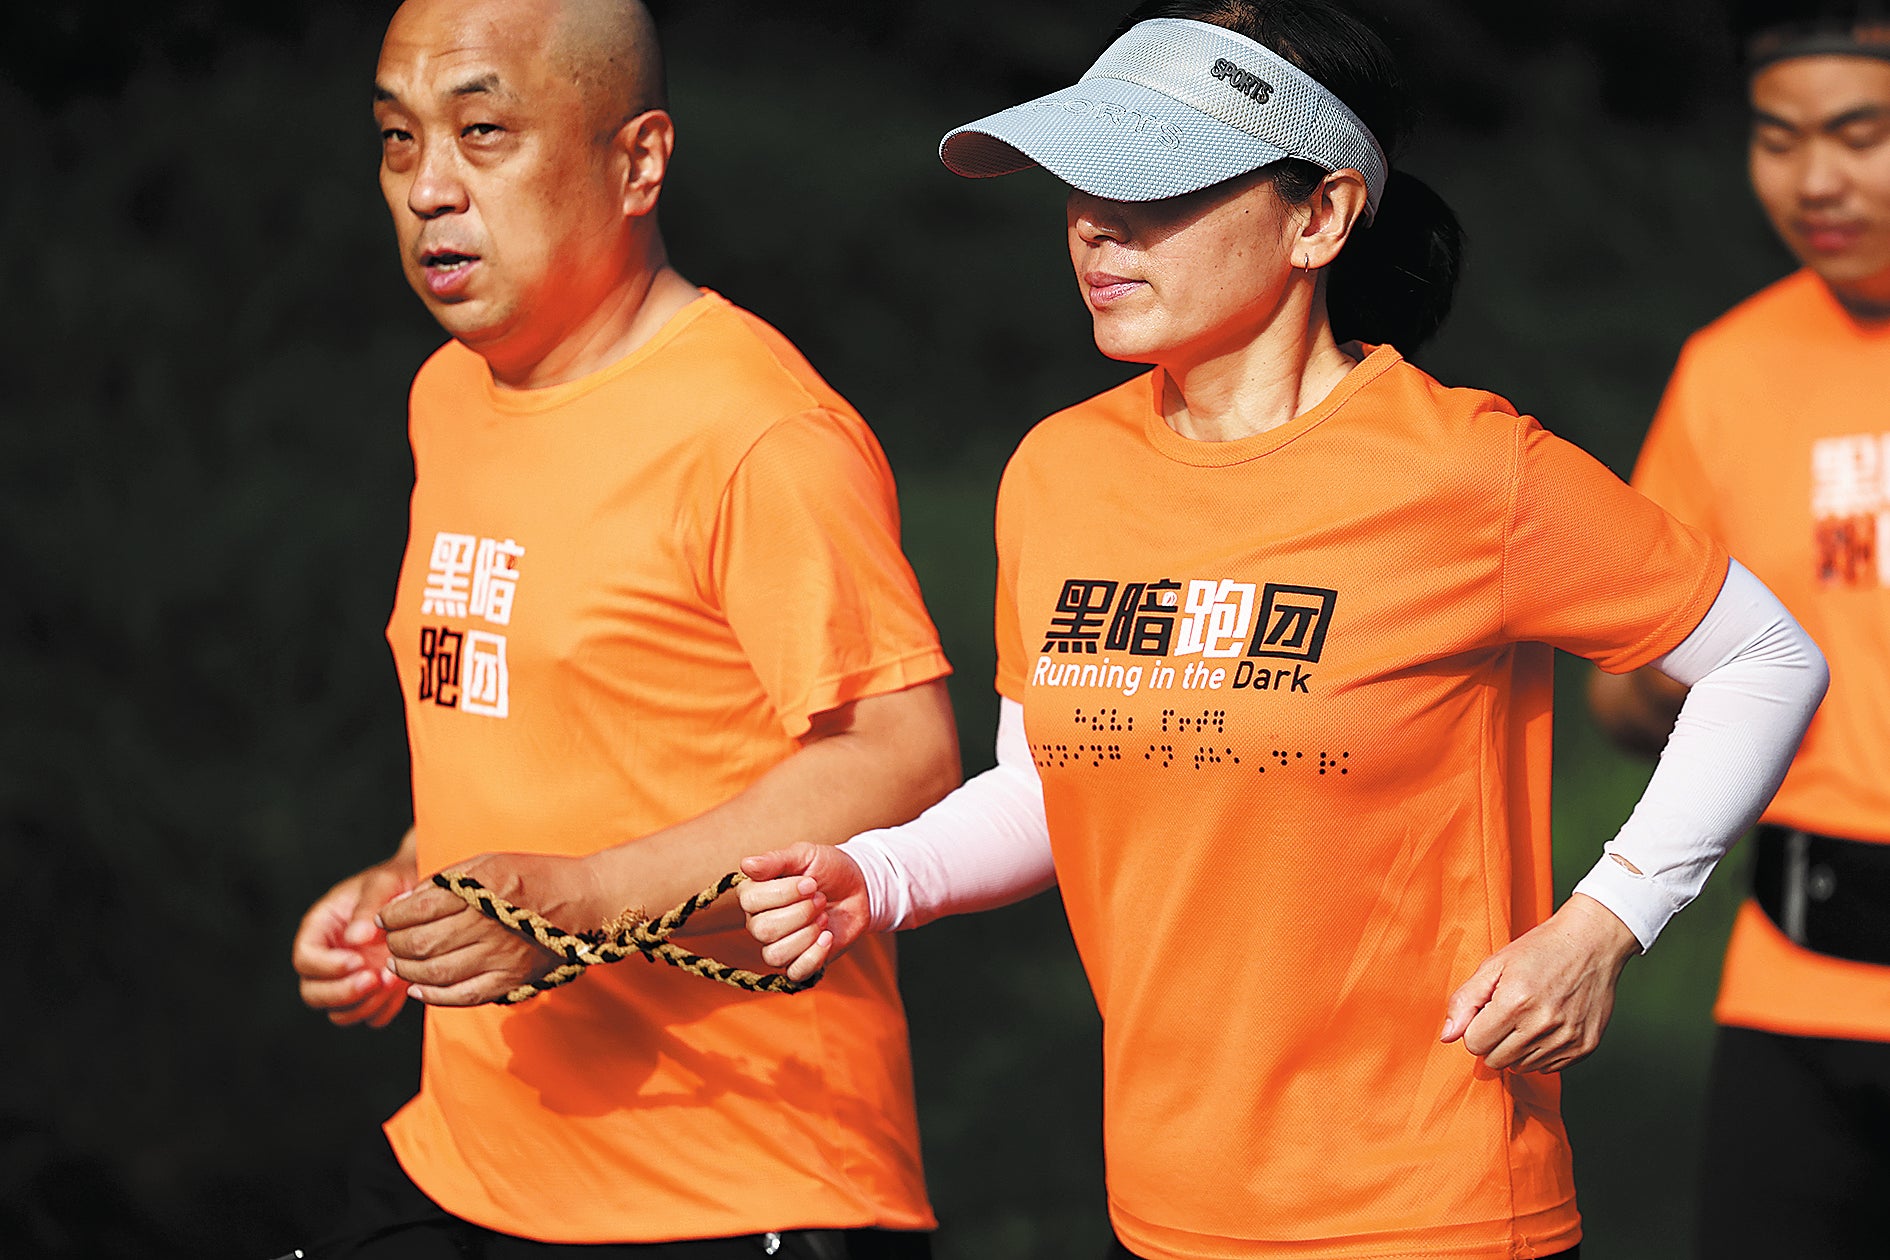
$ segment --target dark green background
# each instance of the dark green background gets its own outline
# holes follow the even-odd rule
[[[0,1250],[9,1256],[262,1258],[304,1240],[334,1200],[339,1152],[405,1098],[416,1077],[417,1018],[380,1033],[335,1029],[298,1006],[286,952],[299,913],[336,878],[386,854],[408,818],[399,702],[381,634],[406,522],[405,385],[440,335],[401,281],[377,188],[367,86],[387,5],[262,5],[202,0],[167,5],[10,6],[0,20],[0,356],[0,803],[11,980],[0,1084]],[[680,268],[779,324],[876,425],[901,476],[908,546],[953,659],[968,769],[990,762],[990,510],[1002,458],[1030,422],[1126,374],[1096,354],[1064,260],[1058,187],[1039,175],[975,184],[947,176],[931,154],[943,129],[1075,77],[1120,15],[1113,3],[965,0],[953,6],[684,0],[664,6],[681,143],[663,214]],[[1457,206],[1472,241],[1458,315],[1421,362],[1445,381],[1494,388],[1624,472],[1683,336],[1785,268],[1743,185],[1739,91],[1717,12],[1702,0],[1542,0],[1528,5],[1408,0],[1378,5],[1429,118],[1405,163]],[[1096,1020],[1053,897],[997,914],[938,925],[901,942],[943,1260],[1094,1256],[1105,1237],[1098,1146]],[[1689,1210],[1710,1002],[1738,873],[1729,870],[1628,976],[1607,1046],[1568,1078],[1567,1108],[1593,1253],[1613,1258],[1676,1256]],[[1646,772],[1600,749],[1570,691],[1558,727],[1557,823],[1564,890],[1628,810]]]

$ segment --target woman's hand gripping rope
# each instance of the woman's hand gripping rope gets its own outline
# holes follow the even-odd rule
[[[763,946],[762,959],[797,983],[815,975],[867,931],[870,912],[864,875],[850,856],[833,846],[802,843],[743,860],[740,868],[749,881],[737,893],[751,936]]]

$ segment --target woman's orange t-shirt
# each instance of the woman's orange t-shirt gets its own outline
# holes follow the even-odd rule
[[[1550,913],[1551,644],[1623,670],[1665,654],[1695,627],[1722,586],[1727,559],[1704,535],[1677,523],[1590,458],[1485,392],[1447,389],[1380,347],[1313,411],[1256,438],[1209,444],[1178,437],[1159,415],[1160,374],[1146,375],[1039,424],[1011,460],[999,498],[999,691],[1021,702],[1043,784],[1062,897],[1104,1021],[1105,1135],[1112,1223],[1128,1247],[1151,1260],[1342,1257],[1534,1257],[1565,1250],[1581,1237],[1556,1077],[1488,1072],[1460,1045],[1438,1043],[1446,999],[1486,957]]]
[[[540,391],[500,392],[475,353],[451,342],[425,365],[414,384],[411,431],[416,470],[409,545],[388,632],[406,701],[419,864],[423,875],[489,850],[582,855],[703,814],[794,753],[813,716],[858,698],[908,688],[949,672],[900,545],[891,471],[867,427],[771,327],[707,293],[624,360],[573,383]],[[645,1242],[807,1227],[932,1227],[921,1170],[906,1034],[889,940],[864,941],[811,992],[790,997],[742,993],[660,966],[625,961],[518,1007],[428,1008],[420,1093],[387,1124],[388,1138],[413,1181],[446,1210],[494,1230],[551,1242]],[[747,937],[702,937],[697,948],[724,958]]]
[[[1633,474],[1634,485],[1679,517],[1711,533],[1773,590],[1821,648],[1831,668],[1831,687],[1764,819],[1788,828],[1890,844],[1890,323],[1865,324],[1852,318],[1808,269],[1766,288],[1688,340]],[[1832,958],[1798,947],[1750,900],[1735,922],[1715,1014],[1720,1022],[1793,1035],[1890,1041],[1890,968]]]

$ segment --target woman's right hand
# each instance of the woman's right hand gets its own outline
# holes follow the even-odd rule
[[[740,865],[748,880],[737,891],[750,934],[763,946],[762,959],[797,982],[811,977],[863,935],[870,917],[865,880],[857,863],[833,846],[799,843],[746,859]]]

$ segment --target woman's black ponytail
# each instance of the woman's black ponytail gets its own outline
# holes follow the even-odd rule
[[[1442,198],[1415,176],[1393,169],[1374,222],[1359,224],[1327,275],[1327,310],[1335,338],[1393,345],[1410,354],[1437,332],[1451,309],[1462,261],[1463,234],[1459,221]],[[1396,65],[1382,38],[1349,10],[1331,0],[1149,0],[1130,13],[1120,29],[1154,18],[1182,18],[1220,25],[1261,43],[1303,70],[1344,102],[1373,134],[1391,160],[1410,127],[1410,109]],[[1310,163],[1288,158],[1273,165],[1275,187],[1286,201],[1301,202],[1311,195],[1326,172]]]
[[[1462,263],[1463,232],[1454,212],[1433,189],[1416,177],[1395,168],[1390,173],[1377,220],[1357,228],[1329,270],[1327,294],[1328,313],[1335,339],[1392,345],[1412,353],[1438,331],[1451,309]]]

